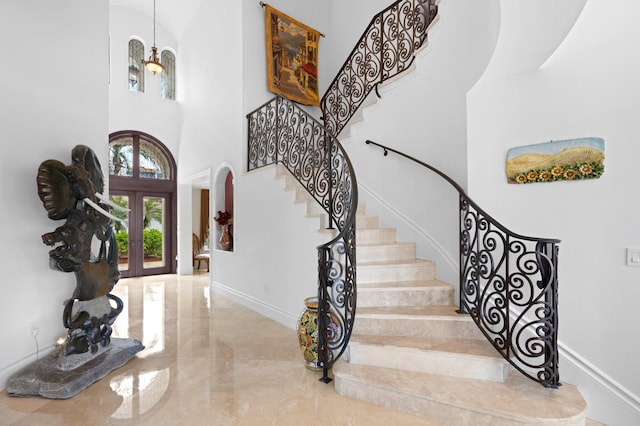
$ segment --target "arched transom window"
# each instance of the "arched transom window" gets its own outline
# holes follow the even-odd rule
[[[144,179],[173,180],[172,171],[172,167],[170,159],[159,145],[152,140],[147,138],[142,134],[137,133],[135,134],[124,134],[117,138],[112,139],[109,144],[109,174],[115,176],[124,176]]]

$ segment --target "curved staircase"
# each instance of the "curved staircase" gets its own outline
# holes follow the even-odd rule
[[[378,216],[367,214],[364,204],[359,204],[357,218],[358,307],[354,328],[346,355],[333,366],[335,389],[339,394],[405,412],[444,424],[461,425],[498,425],[533,424],[586,425],[586,404],[576,386],[565,384],[558,389],[548,389],[520,375],[495,351],[468,315],[457,314],[454,299],[454,286],[436,279],[436,263],[416,258],[416,244],[397,241],[395,228],[380,228]],[[319,220],[319,231],[328,233],[326,214],[290,174],[283,167],[277,167],[276,178],[285,180],[284,190],[296,191],[295,203],[307,203],[307,217]]]

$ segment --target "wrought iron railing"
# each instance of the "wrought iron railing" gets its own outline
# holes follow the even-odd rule
[[[319,305],[318,310],[318,361],[323,370],[322,381],[329,382],[328,370],[340,357],[346,348],[352,331],[356,307],[356,246],[355,219],[358,195],[355,175],[348,156],[340,144],[324,126],[292,102],[277,96],[247,115],[248,123],[248,171],[272,164],[281,163],[315,199],[325,210],[329,217],[329,227],[336,226],[339,231],[336,237],[325,244],[318,246]]]
[[[467,196],[462,188],[448,176],[435,168],[406,154],[369,140],[365,142],[383,148],[385,156],[392,152],[415,162],[431,170],[449,182],[459,192],[460,208],[460,289],[459,312],[469,314],[486,337],[507,361],[524,375],[546,387],[555,388],[559,386],[557,333],[558,329],[557,303],[558,285],[557,273],[559,240],[527,237],[513,233],[496,221]]]
[[[428,28],[437,15],[437,0],[399,0],[375,15],[346,60],[321,100],[321,107],[325,126],[336,138],[343,128],[372,90],[377,89],[378,85],[408,69],[414,60],[414,54],[426,41]]]

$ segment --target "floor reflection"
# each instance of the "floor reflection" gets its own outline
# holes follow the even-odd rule
[[[385,425],[389,424],[422,425],[429,423],[419,418],[339,396],[332,387],[318,381],[319,374],[305,369],[294,331],[208,290],[208,273],[204,272],[191,276],[168,275],[120,280],[113,292],[124,301],[125,308],[114,324],[114,337],[131,337],[142,341],[146,348],[130,361],[70,400],[49,400],[42,398],[14,398],[0,392],[0,425],[233,425]]]

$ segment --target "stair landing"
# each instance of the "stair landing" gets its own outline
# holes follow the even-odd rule
[[[334,365],[335,389],[339,394],[430,419],[450,425],[512,425],[516,424],[541,425],[584,425],[586,420],[586,403],[575,386],[565,384],[560,389],[547,389],[518,374],[513,374],[503,383],[481,380],[475,380],[402,370],[352,364],[344,361],[340,361]]]

